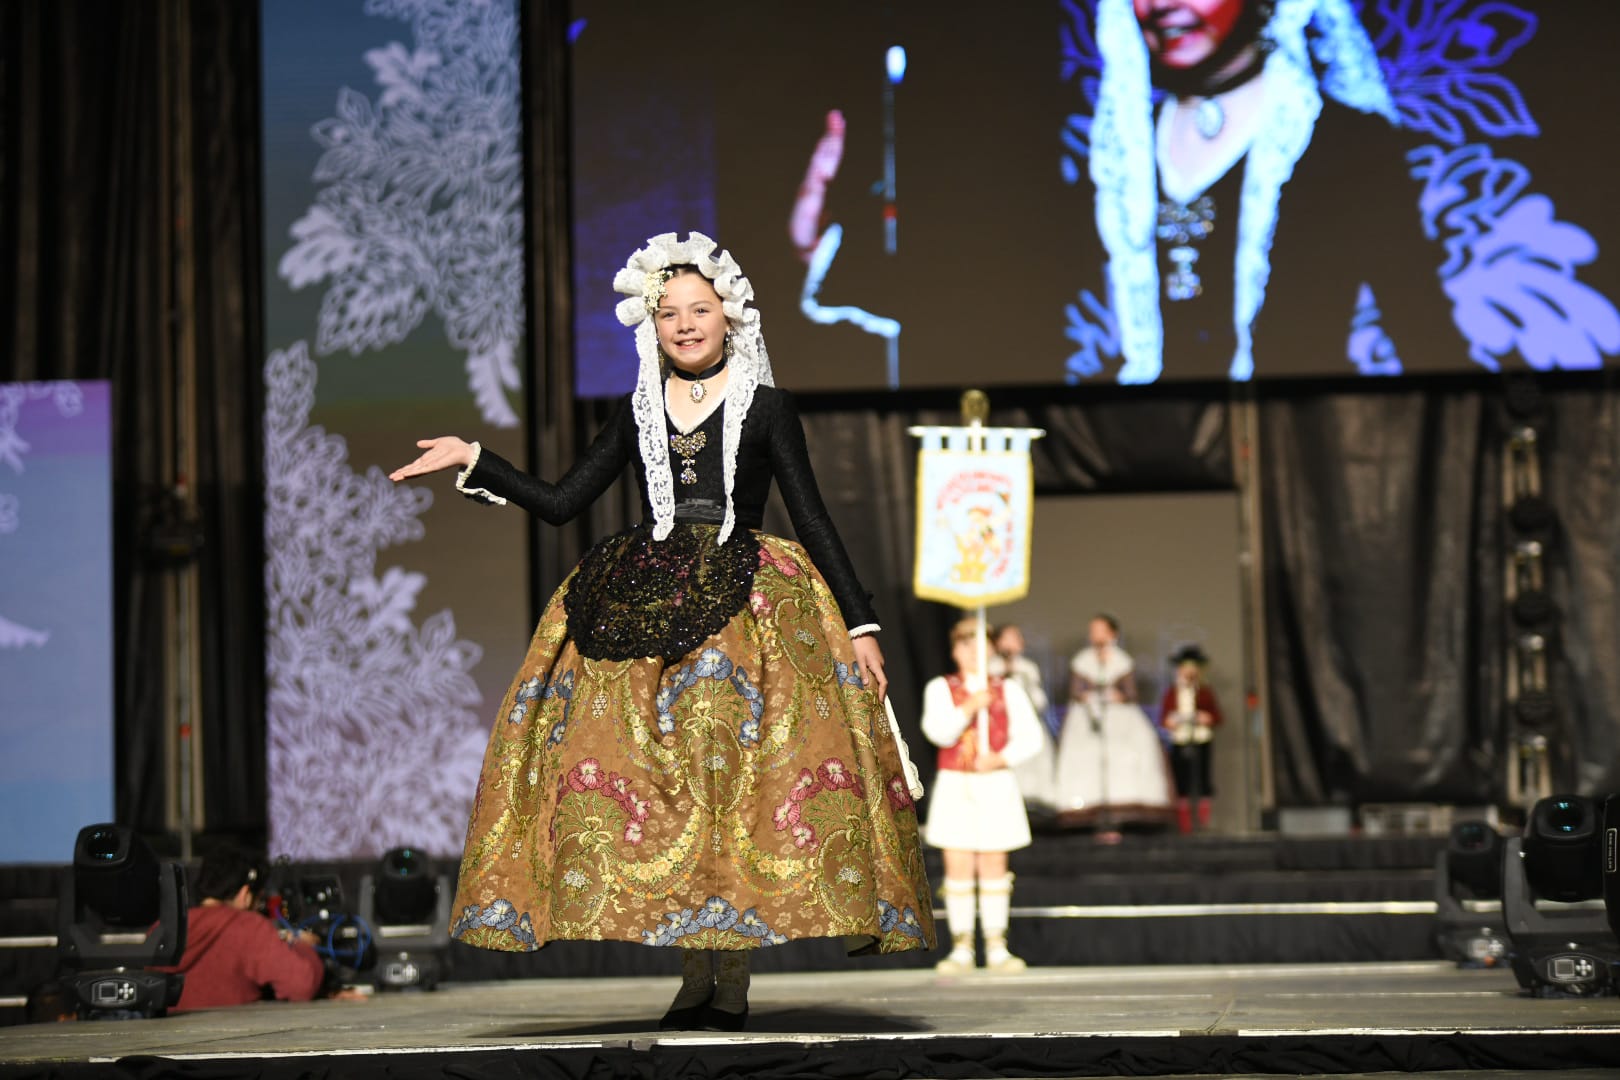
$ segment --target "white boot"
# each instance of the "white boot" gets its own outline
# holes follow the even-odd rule
[[[1005,942],[1010,916],[1010,901],[1014,876],[1009,873],[1000,878],[980,879],[979,915],[986,943],[986,968],[1000,974],[1024,971],[1027,965],[1022,959],[1010,953]]]
[[[949,954],[936,964],[936,971],[943,974],[962,974],[972,972],[976,966],[974,943],[974,920],[976,901],[975,884],[973,880],[947,879],[943,883],[942,890],[947,920],[953,943]]]

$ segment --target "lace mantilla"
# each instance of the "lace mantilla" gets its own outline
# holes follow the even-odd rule
[[[639,526],[602,541],[585,554],[564,598],[569,634],[582,656],[603,661],[659,656],[670,660],[685,656],[719,631],[747,605],[760,559],[760,541],[747,529],[722,542],[715,526],[683,525],[673,528],[661,543],[646,526]]]
[[[1392,116],[1393,107],[1370,41],[1345,0],[1280,0],[1266,31],[1276,46],[1265,68],[1266,87],[1260,133],[1248,152],[1237,223],[1233,315],[1237,342],[1229,371],[1232,379],[1245,380],[1253,375],[1252,325],[1264,302],[1279,194],[1309,143],[1323,102],[1312,67],[1306,29],[1315,28],[1314,53],[1329,66],[1320,85],[1350,108]],[[1158,188],[1147,50],[1130,0],[1098,0],[1096,42],[1103,61],[1090,137],[1090,173],[1096,188],[1095,209],[1099,235],[1108,253],[1107,279],[1119,326],[1122,383],[1153,382],[1162,371],[1163,327],[1159,304],[1160,280],[1155,245]]]
[[[615,290],[627,296],[615,308],[621,323],[634,328],[640,367],[632,404],[647,481],[647,495],[653,511],[653,540],[667,540],[674,525],[675,494],[664,420],[663,385],[655,327],[649,315],[647,298],[662,270],[675,265],[693,264],[710,280],[721,299],[734,346],[723,427],[723,469],[725,516],[718,539],[725,544],[736,525],[732,498],[742,426],[758,385],[774,386],[774,379],[761,331],[759,311],[751,305],[753,288],[731,255],[702,233],[693,232],[682,242],[675,233],[659,234],[634,253],[614,278]]]

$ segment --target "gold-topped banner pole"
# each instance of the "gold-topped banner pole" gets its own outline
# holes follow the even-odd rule
[[[988,687],[987,606],[1020,599],[1028,593],[1034,483],[1028,447],[1045,433],[1041,428],[989,427],[990,402],[983,390],[969,389],[961,396],[961,426],[914,426],[908,432],[920,438],[914,592],[921,598],[947,602],[974,613],[978,672],[969,684],[975,690]],[[976,720],[980,753],[988,753],[988,725],[983,709]]]

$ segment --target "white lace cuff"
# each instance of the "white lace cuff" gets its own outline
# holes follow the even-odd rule
[[[851,640],[874,633],[879,632],[881,628],[879,624],[875,623],[868,623],[849,629],[848,633]]]
[[[471,444],[473,452],[472,461],[458,473],[455,484],[456,490],[470,496],[479,498],[493,505],[503,506],[507,504],[507,500],[483,488],[471,488],[466,486],[466,482],[476,467],[481,454],[481,443],[475,441]]]

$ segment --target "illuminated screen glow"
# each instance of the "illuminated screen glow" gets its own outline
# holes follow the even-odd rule
[[[1252,0],[1072,0],[982,8],[840,2],[685,16],[678,62],[664,24],[622,4],[576,3],[574,93],[577,379],[583,397],[624,393],[634,382],[631,336],[613,318],[612,274],[649,234],[700,229],[731,249],[755,285],[776,365],[789,386],[803,390],[1405,374],[1602,368],[1620,356],[1620,276],[1600,250],[1616,242],[1606,159],[1614,154],[1590,118],[1614,114],[1620,91],[1603,50],[1620,27],[1620,6],[1588,2],[1536,6],[1524,0],[1277,0],[1267,20]],[[649,60],[668,54],[680,73],[649,76]]]
[[[0,863],[62,863],[70,859],[78,829],[85,825],[112,819],[114,796],[112,534],[109,383],[62,381],[0,384],[0,747],[0,822]]]

